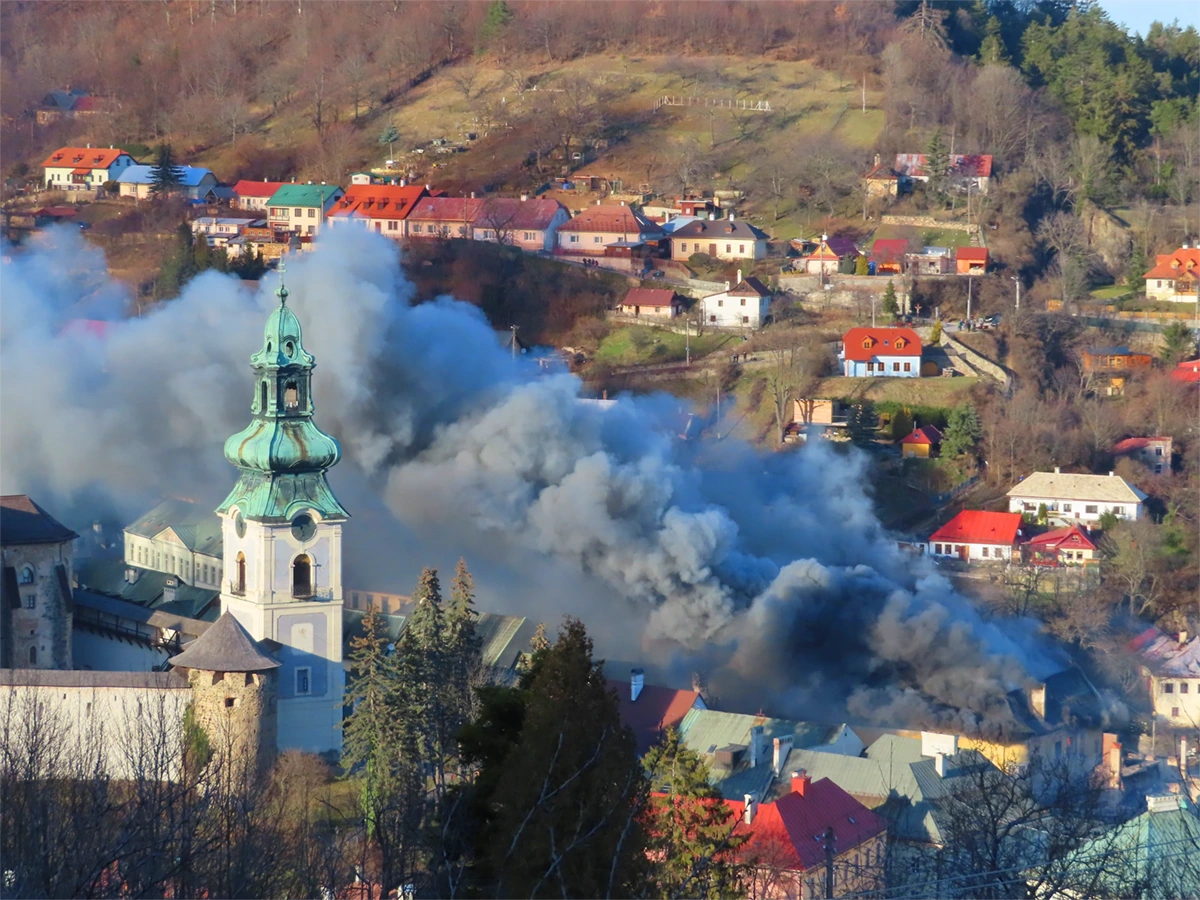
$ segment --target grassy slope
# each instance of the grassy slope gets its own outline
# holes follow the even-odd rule
[[[631,326],[616,329],[603,340],[596,354],[599,360],[614,365],[631,365],[664,363],[684,360],[686,356],[685,347],[686,336],[665,329]],[[699,337],[692,335],[690,339],[692,358],[697,359],[717,349],[726,342],[739,339],[734,335],[710,333]]]

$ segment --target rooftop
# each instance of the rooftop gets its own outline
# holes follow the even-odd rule
[[[266,653],[231,613],[227,611],[199,637],[187,645],[181,653],[171,658],[171,666],[224,672],[259,672],[279,667],[281,663]]]
[[[78,535],[58,522],[26,494],[0,495],[0,545],[62,543],[75,539]]]
[[[476,198],[450,197],[444,196],[425,196],[419,200],[409,214],[410,218],[425,221],[440,221],[460,225],[473,222],[482,208],[484,200]]]
[[[490,197],[485,199],[474,222],[475,227],[487,228],[500,231],[541,231],[549,227],[558,213],[567,210],[559,201],[551,199],[526,199],[498,197]]]
[[[204,555],[220,556],[222,549],[221,519],[214,512],[191,501],[169,497],[125,528],[126,533],[153,540],[169,531],[187,549]]]
[[[84,560],[76,567],[75,574],[80,588],[120,599],[145,608],[183,616],[192,619],[215,618],[219,591],[214,588],[202,588],[182,583],[177,576],[129,565],[120,559],[102,560]],[[173,599],[168,594],[168,588],[173,588]]]
[[[1129,453],[1163,444],[1171,444],[1172,438],[1168,436],[1154,436],[1152,437],[1132,437],[1123,439],[1113,446],[1112,452],[1117,455]]]
[[[1035,472],[1026,477],[1006,493],[1010,497],[1027,497],[1117,503],[1139,503],[1146,499],[1146,495],[1117,475],[1076,474],[1053,472]]]
[[[878,239],[873,242],[870,257],[878,262],[900,262],[908,251],[908,239],[899,238],[897,239]]]
[[[954,154],[949,156],[950,174],[968,177],[987,177],[991,175],[993,158],[991,155],[970,155]],[[928,173],[926,167],[927,161],[926,154],[897,154],[895,160],[895,169],[902,175],[913,177],[926,177]]]
[[[989,250],[985,247],[960,247],[955,250],[956,259],[966,261],[987,262],[989,257]]]
[[[324,207],[335,196],[341,195],[342,190],[338,185],[285,183],[277,189],[268,202],[268,206],[287,207]]]
[[[1157,255],[1155,265],[1145,274],[1144,278],[1172,279],[1189,272],[1194,276],[1198,275],[1197,270],[1200,266],[1200,248],[1181,248],[1169,254]]]
[[[894,356],[920,358],[922,351],[921,338],[913,329],[900,327],[856,327],[848,330],[843,337],[844,358],[853,361],[869,361],[878,356]]]
[[[599,205],[587,207],[567,222],[560,226],[560,230],[570,232],[575,231],[630,235],[644,234],[657,237],[661,232],[659,226],[628,206]]]
[[[902,444],[909,444],[932,445],[940,443],[942,439],[942,434],[939,429],[932,425],[927,425],[919,428],[915,428],[911,434],[905,436],[900,442]]]
[[[125,151],[114,148],[63,147],[55,151],[42,163],[42,167],[83,167],[88,169],[95,168],[108,169],[120,156],[129,156]]]
[[[151,165],[135,164],[127,167],[118,174],[116,182],[126,184],[152,184],[154,179],[153,172],[155,167]],[[215,175],[207,168],[179,165],[175,167],[179,177],[179,183],[185,187],[197,187],[210,175],[215,181]]]
[[[636,287],[631,289],[623,300],[621,305],[663,308],[672,306],[676,301],[676,296],[674,291],[670,289],[661,289]]]
[[[672,237],[684,239],[694,238],[746,240],[756,241],[769,239],[766,233],[745,221],[740,219],[702,220],[698,219],[672,231]]]
[[[753,276],[744,278],[730,289],[727,293],[732,296],[766,297],[771,295],[771,290],[760,280]]]
[[[1074,549],[1088,549],[1095,550],[1097,545],[1076,523],[1067,527],[1051,530],[1031,538],[1027,543],[1033,548],[1047,550],[1056,550],[1067,547]]]
[[[0,686],[21,686],[127,688],[188,689],[188,682],[178,673],[167,671],[113,671],[22,669],[0,669]]]
[[[608,685],[616,690],[621,720],[634,731],[639,755],[645,754],[659,739],[663,732],[672,727],[678,728],[686,715],[692,708],[705,708],[698,692],[645,684],[640,690],[636,700],[632,699],[631,682],[607,678]]]
[[[349,217],[375,219],[405,219],[417,203],[426,193],[424,187],[417,185],[408,186],[368,184],[364,185],[352,185],[330,210],[328,214],[330,218]]]
[[[1016,541],[1022,521],[1021,513],[995,512],[976,510],[963,510],[948,522],[935,531],[928,540],[932,542],[952,542],[994,544],[1012,546]]]
[[[1144,665],[1155,674],[1173,676],[1200,678],[1200,636],[1194,636],[1182,643],[1177,638],[1166,634],[1154,627],[1149,627],[1130,642],[1130,647],[1137,652]]]
[[[234,184],[233,191],[239,197],[252,197],[269,198],[288,182],[277,181],[259,181],[243,179]]]

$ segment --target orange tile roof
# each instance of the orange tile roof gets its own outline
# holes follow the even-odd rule
[[[989,256],[989,252],[987,248],[983,247],[961,247],[956,250],[956,259],[960,260],[987,263]]]
[[[560,227],[559,231],[568,231],[594,232],[626,235],[643,233],[656,235],[661,233],[661,228],[627,206],[602,206],[588,207]]]
[[[1114,455],[1119,455],[1151,447],[1155,442],[1164,443],[1172,441],[1170,437],[1154,436],[1148,437],[1132,437],[1121,440],[1113,446],[1112,451]]]
[[[929,537],[929,542],[948,542],[994,544],[1011,546],[1015,543],[1018,530],[1022,523],[1021,513],[995,512],[976,510],[963,510]]]
[[[120,156],[129,156],[126,152],[118,148],[94,148],[64,147],[58,149],[42,163],[42,167],[56,167],[60,168],[85,166],[89,172],[92,168],[108,169]]]
[[[254,197],[269,198],[288,182],[257,181],[246,179],[238,181],[233,188],[234,193],[239,197]]]
[[[935,426],[930,425],[919,428],[914,428],[913,432],[902,439],[900,443],[905,444],[913,444],[932,445],[938,443],[942,440],[942,434]]]
[[[352,185],[327,214],[328,219],[346,217],[395,220],[406,218],[425,194],[424,186],[417,186],[373,185]]]
[[[918,334],[910,328],[890,327],[856,327],[848,330],[843,337],[845,359],[862,362],[869,361],[880,355],[920,357],[922,352],[921,340]],[[895,341],[902,337],[906,342],[903,347],[895,347]],[[871,339],[874,343],[869,347],[862,346],[867,339]]]
[[[1195,276],[1200,273],[1200,248],[1181,248],[1171,253],[1163,255],[1157,255],[1155,266],[1146,273],[1145,279],[1173,279],[1188,272],[1188,262],[1192,264],[1191,274]],[[1174,267],[1171,263],[1178,263]]]
[[[1057,550],[1064,547],[1070,547],[1074,549],[1097,549],[1096,544],[1075,523],[1070,526],[1046,532],[1031,539],[1028,543],[1034,548],[1049,550]]]

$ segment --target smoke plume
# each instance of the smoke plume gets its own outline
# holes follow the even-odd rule
[[[897,551],[874,516],[862,457],[815,442],[797,453],[765,454],[735,440],[688,442],[677,439],[679,402],[669,396],[623,397],[607,408],[579,401],[579,382],[568,374],[543,377],[505,353],[479,310],[448,298],[415,305],[392,241],[371,234],[339,232],[324,237],[318,251],[289,264],[287,287],[318,365],[313,378],[317,424],[341,442],[346,455],[329,480],[354,517],[345,531],[348,585],[406,592],[423,564],[449,565],[463,553],[478,576],[484,608],[556,621],[564,612],[582,616],[610,658],[657,661],[664,672],[708,671],[713,692],[790,714],[954,727],[983,731],[1003,730],[1010,718],[1004,694],[1040,671],[1030,635],[983,621],[934,569]],[[0,479],[5,492],[26,491],[76,526],[106,515],[125,522],[165,494],[217,504],[235,478],[221,451],[224,438],[246,424],[252,395],[247,357],[258,347],[277,279],[273,276],[254,294],[233,278],[209,272],[188,284],[181,296],[134,320],[116,315],[128,298],[106,272],[103,255],[69,231],[55,231],[21,250],[6,249],[0,312]],[[80,318],[109,320],[103,334],[71,323]]]

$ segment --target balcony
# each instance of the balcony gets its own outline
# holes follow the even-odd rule
[[[335,597],[331,588],[294,587],[292,591],[292,598],[299,600],[333,600]]]
[[[226,591],[233,596],[239,596],[244,597],[246,594],[245,583],[238,584],[231,581],[227,583]]]

